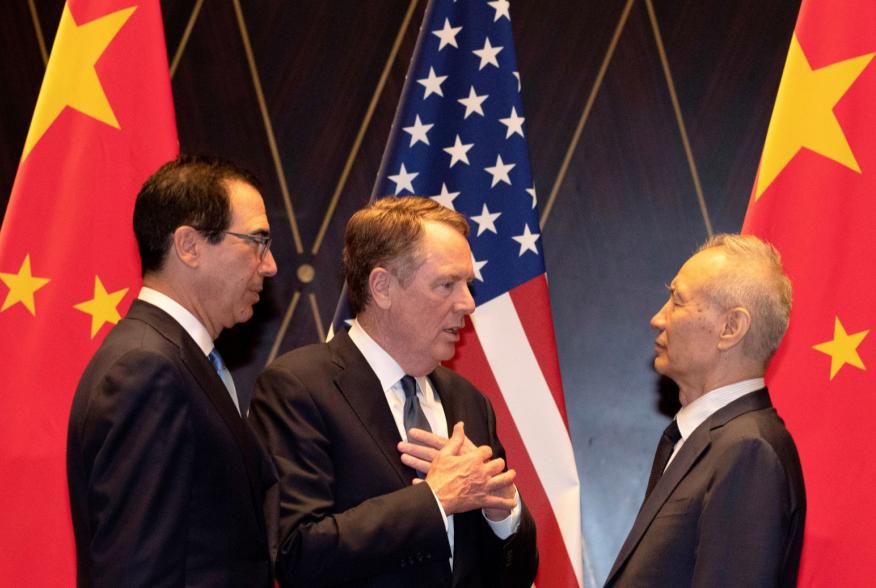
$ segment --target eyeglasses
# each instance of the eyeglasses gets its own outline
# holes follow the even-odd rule
[[[239,233],[228,231],[221,231],[225,234],[233,236],[254,243],[258,246],[258,255],[260,260],[263,260],[267,252],[270,248],[272,240],[271,236],[262,236]]]

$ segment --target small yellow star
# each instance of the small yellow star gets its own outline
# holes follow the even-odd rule
[[[870,331],[867,330],[848,335],[839,318],[836,316],[833,340],[818,344],[813,346],[814,349],[831,356],[831,362],[830,381],[845,364],[849,364],[862,370],[867,370],[857,350],[857,348]]]
[[[875,55],[871,53],[838,62],[813,70],[795,34],[792,39],[785,68],[776,99],[776,103],[767,134],[755,192],[755,200],[759,198],[792,159],[804,147],[860,173],[860,168],[833,110]]]
[[[75,305],[74,308],[92,316],[91,331],[91,339],[95,336],[105,322],[116,324],[121,318],[117,308],[118,305],[127,292],[128,287],[111,293],[107,292],[99,277],[95,276],[94,298]]]
[[[0,279],[9,287],[9,291],[3,304],[0,312],[4,311],[19,301],[35,316],[35,308],[34,293],[48,283],[51,279],[33,277],[31,271],[31,266],[29,254],[27,254],[17,274],[5,273],[0,272]]]
[[[119,125],[99,79],[94,66],[109,45],[136,8],[130,7],[104,16],[80,26],[73,19],[69,6],[65,3],[58,30],[23,151],[22,160],[26,159],[30,152],[46,131],[67,106],[118,129]]]

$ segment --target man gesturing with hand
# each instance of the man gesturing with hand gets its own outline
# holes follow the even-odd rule
[[[461,512],[480,506],[488,519],[492,521],[506,520],[515,511],[517,503],[516,489],[512,483],[517,473],[513,470],[503,471],[505,464],[502,458],[493,459],[486,470],[486,476],[458,476],[462,467],[449,468],[450,478],[444,476],[444,464],[449,460],[459,463],[462,459],[454,460],[464,450],[470,463],[485,462],[491,458],[493,452],[489,446],[476,447],[464,434],[464,423],[460,422],[455,425],[452,438],[447,439],[421,429],[413,428],[407,432],[408,442],[399,442],[398,448],[402,455],[402,462],[422,474],[429,473],[432,462],[441,462],[432,470],[431,477],[426,477],[446,511]],[[469,486],[466,499],[476,495],[477,505],[471,506],[467,503],[459,504],[458,492],[464,486]],[[421,483],[422,479],[415,479],[413,483]]]
[[[467,381],[439,364],[452,357],[466,316],[475,309],[467,284],[474,277],[465,217],[426,198],[406,197],[382,199],[357,212],[346,226],[344,268],[354,320],[349,332],[341,332],[329,342],[295,350],[274,361],[258,379],[249,420],[273,457],[279,471],[277,577],[282,586],[459,587],[530,586],[538,568],[534,522],[514,487],[514,470],[506,470],[504,450],[496,434],[495,415],[488,400]]]

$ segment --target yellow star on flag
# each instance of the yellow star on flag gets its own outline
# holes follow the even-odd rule
[[[834,63],[818,69],[812,69],[794,33],[776,100],[776,104],[768,130],[755,191],[755,200],[759,198],[797,153],[804,147],[827,158],[831,159],[857,172],[861,171],[844,133],[833,111],[834,107],[847,92],[874,56],[872,53]]]
[[[861,331],[850,335],[846,331],[839,318],[836,316],[833,340],[818,344],[813,346],[814,349],[830,356],[831,360],[830,381],[845,364],[849,364],[862,370],[867,370],[857,350],[857,348],[869,332],[869,330]]]
[[[8,287],[9,291],[0,310],[1,312],[6,310],[17,302],[21,303],[35,316],[35,306],[34,293],[48,283],[51,279],[45,278],[32,277],[30,258],[28,253],[21,265],[17,274],[7,273],[0,272],[0,278]]]
[[[128,287],[111,293],[107,292],[99,277],[95,276],[94,298],[75,305],[74,308],[92,316],[91,331],[91,338],[93,338],[105,322],[116,324],[121,318],[117,308],[118,305],[127,292]]]
[[[136,8],[135,6],[114,12],[79,26],[73,19],[69,6],[65,3],[56,37],[23,151],[22,160],[24,160],[49,127],[67,106],[117,129],[120,127],[95,70],[95,65],[108,46]]]

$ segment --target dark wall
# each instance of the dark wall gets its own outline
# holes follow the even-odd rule
[[[672,383],[661,382],[650,368],[653,336],[647,320],[663,303],[665,288],[680,264],[710,232],[737,231],[741,224],[799,4],[798,0],[514,0],[512,9],[528,136],[542,214],[542,229],[570,422],[582,486],[586,586],[602,583],[640,503],[656,440],[676,406]],[[169,60],[178,62],[172,77],[181,148],[185,151],[217,153],[245,164],[261,177],[281,273],[270,281],[255,320],[223,335],[220,344],[240,386],[249,386],[272,354],[322,339],[340,291],[339,250],[345,219],[368,200],[426,2],[414,0],[164,0],[163,5]],[[4,211],[45,66],[33,14],[49,48],[63,8],[61,0],[21,0],[0,5],[0,82],[3,86],[0,125],[0,212]],[[384,67],[388,73],[381,93],[376,93]],[[398,35],[398,55],[389,59]]]

